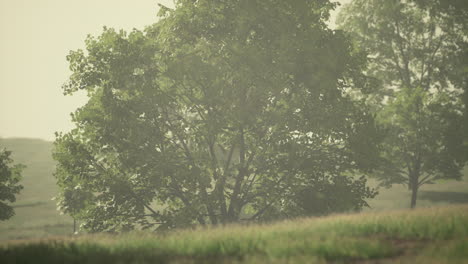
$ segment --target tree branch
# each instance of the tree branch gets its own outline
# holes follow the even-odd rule
[[[428,175],[421,179],[418,183],[418,187],[419,187],[432,180],[434,179],[432,178],[431,180],[431,177],[435,177],[435,176],[428,174]]]
[[[401,54],[405,72],[405,84],[408,88],[411,87],[411,73],[409,67],[409,58],[408,58],[406,53],[404,50],[403,43],[402,41],[403,37],[401,36],[399,22],[398,20],[395,20],[395,26],[397,33],[398,36],[396,38],[399,50]]]

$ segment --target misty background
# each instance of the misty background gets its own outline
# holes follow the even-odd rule
[[[74,232],[79,224],[66,212],[60,216],[60,199],[55,199],[60,190],[53,175],[61,161],[53,160],[51,154],[54,150],[55,132],[66,132],[74,127],[69,114],[88,101],[84,91],[79,91],[70,96],[64,96],[62,86],[67,80],[71,73],[66,57],[71,50],[86,49],[84,41],[88,35],[99,36],[103,31],[103,27],[126,30],[129,34],[133,28],[141,30],[157,22],[158,4],[173,7],[172,1],[143,0],[139,1],[90,1],[61,1],[57,0],[27,1],[0,0],[0,30],[2,38],[0,45],[0,148],[5,147],[13,152],[13,161],[26,165],[21,183],[24,187],[13,206],[16,214],[9,221],[0,222],[0,241],[4,240],[67,234]],[[434,184],[427,184],[422,187],[418,197],[418,207],[442,206],[468,202],[468,168],[464,167],[462,181],[441,180]],[[408,187],[401,184],[395,184],[389,189],[381,188],[377,197],[368,200],[370,207],[364,211],[384,211],[407,208],[411,196]],[[66,154],[67,138],[59,137],[57,146]],[[329,26],[335,28],[336,15],[340,10],[339,6],[331,15]],[[151,155],[142,152],[135,160],[152,159]],[[370,187],[377,187],[380,181],[371,177],[368,181]],[[78,153],[75,157],[76,168],[83,168],[78,161],[84,160]],[[231,157],[227,158],[220,154],[225,149],[220,149],[216,154],[230,161]],[[240,149],[237,154],[233,145],[231,153],[242,155]],[[128,156],[134,158],[139,151]],[[351,1],[341,0],[341,5]],[[119,124],[127,125],[124,121]]]
[[[47,0],[43,1],[23,0],[0,0],[0,31],[2,41],[0,43],[0,137],[20,137],[39,138],[47,140],[54,140],[54,131],[68,131],[72,126],[69,114],[86,101],[86,97],[84,93],[68,96],[63,96],[61,87],[70,74],[66,57],[70,50],[84,48],[84,40],[88,34],[97,35],[101,33],[103,26],[130,31],[134,28],[142,29],[156,21],[156,14],[159,8],[157,4],[172,5],[172,1],[168,0],[161,1],[147,0],[130,1],[124,0],[77,1],[67,0]]]
[[[130,31],[134,28],[141,29],[155,22],[159,8],[158,3],[169,7],[173,6],[172,0],[140,0],[136,1],[120,0],[101,0],[97,1],[87,0],[80,1],[64,0],[46,0],[42,1],[24,0],[0,0],[0,32],[2,41],[0,43],[0,137],[15,137],[38,138],[54,141],[54,133],[60,131],[67,131],[72,128],[70,113],[86,102],[86,96],[84,92],[69,96],[63,96],[61,87],[70,75],[66,58],[70,50],[84,48],[84,40],[88,34],[96,36],[102,32],[103,26]],[[339,7],[332,15],[331,26],[333,26]],[[340,0],[343,5],[350,0]]]

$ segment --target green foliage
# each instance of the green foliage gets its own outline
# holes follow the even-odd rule
[[[160,229],[211,223],[216,224],[244,220],[267,219],[272,210],[282,217],[287,215],[292,206],[284,206],[300,189],[326,190],[326,199],[338,199],[325,210],[317,208],[317,213],[358,209],[365,205],[364,199],[373,196],[373,191],[364,188],[364,180],[355,180],[348,175],[366,167],[361,161],[363,153],[372,153],[371,143],[357,144],[363,133],[373,134],[372,116],[366,113],[365,108],[344,94],[348,81],[353,75],[352,68],[361,61],[352,52],[350,42],[342,33],[328,29],[325,22],[334,5],[326,1],[177,1],[176,10],[166,9],[160,21],[141,32],[136,30],[128,34],[107,28],[98,38],[87,38],[87,51],[72,51],[68,57],[73,74],[64,88],[67,94],[84,88],[90,97],[88,103],[73,114],[76,128],[67,134],[58,134],[54,156],[58,163],[56,175],[62,194],[59,202],[63,209],[84,221],[84,227],[91,231],[119,231],[137,227],[148,228],[158,224]],[[356,195],[349,201],[347,195],[331,195],[332,191],[343,190],[344,186]]]
[[[464,90],[463,99],[465,105],[464,112],[465,117],[464,122],[465,126],[464,128],[468,133],[468,51],[468,2],[463,0],[414,0],[420,7],[429,11],[431,15],[437,17],[444,23],[444,27],[450,29],[459,36],[454,43],[454,48],[450,54],[447,54],[447,62],[449,69],[445,72],[449,77],[454,86]],[[468,136],[463,144],[468,145]]]
[[[414,87],[421,87],[426,90],[433,89],[446,89],[449,81],[452,55],[460,49],[460,45],[464,38],[463,33],[458,27],[452,27],[440,16],[435,16],[430,10],[419,8],[415,3],[404,1],[360,0],[355,0],[343,8],[338,20],[341,29],[349,32],[353,37],[358,47],[368,53],[368,68],[366,73],[381,80],[385,88]],[[388,88],[380,95],[391,93]]]
[[[460,179],[462,170],[468,158],[468,145],[464,144],[468,130],[468,124],[462,115],[465,110],[461,99],[466,85],[465,74],[458,70],[463,67],[458,58],[467,50],[466,27],[461,23],[464,11],[460,11],[460,18],[453,20],[440,12],[439,1],[419,1],[419,5],[411,1],[355,0],[344,8],[339,18],[340,28],[348,32],[354,40],[356,48],[367,54],[367,66],[363,73],[380,82],[380,87],[369,94],[360,94],[378,117],[378,125],[383,127],[386,133],[386,137],[381,147],[382,159],[378,162],[382,168],[380,176],[386,186],[395,183],[405,183],[412,192],[411,207],[415,206],[419,187],[426,183],[433,183],[440,178],[451,178]]]
[[[377,195],[376,191],[366,186],[366,178],[363,176],[357,180],[353,180],[348,177],[341,176],[339,177],[334,177],[329,181],[310,184],[294,193],[294,197],[291,199],[294,203],[292,207],[292,214],[300,215],[325,215],[333,213],[346,211],[351,209],[357,211],[364,207],[368,207],[367,202],[361,197],[373,198]],[[321,179],[312,179],[315,181],[319,181]]]
[[[21,179],[21,172],[25,166],[21,164],[17,164],[13,165],[13,161],[10,157],[12,151],[8,151],[5,149],[0,149],[0,220],[6,220],[14,215],[14,211],[10,204],[16,201],[16,196],[24,186],[18,184]]]
[[[383,181],[389,183],[393,182],[414,184],[410,180],[417,180],[412,175],[417,173],[422,176],[415,184],[419,186],[426,183],[433,183],[436,179],[448,178],[461,179],[462,175],[461,171],[466,160],[466,149],[463,145],[464,130],[463,129],[462,108],[460,103],[443,94],[432,94],[420,88],[410,89],[405,88],[398,92],[396,98],[386,106],[379,116],[382,124],[386,126],[389,132],[385,142],[387,160],[393,162],[393,168],[401,167],[396,164],[405,164],[406,169],[399,170],[392,174],[384,175]]]

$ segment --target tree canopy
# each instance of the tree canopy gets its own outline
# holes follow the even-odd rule
[[[14,215],[14,210],[10,204],[16,201],[16,195],[20,192],[23,187],[22,185],[18,184],[21,179],[21,172],[25,166],[20,164],[13,164],[13,160],[11,158],[11,151],[4,149],[0,149],[0,220],[6,220],[10,218]]]
[[[60,207],[65,211],[84,221],[84,227],[91,231],[124,230],[140,227],[170,228],[198,224],[217,224],[243,220],[272,219],[359,209],[367,205],[364,199],[375,196],[376,192],[366,186],[366,179],[353,178],[357,171],[369,171],[372,166],[364,157],[376,150],[371,140],[375,138],[373,118],[362,104],[351,99],[345,91],[360,70],[362,58],[353,52],[352,44],[342,32],[329,29],[326,22],[334,5],[328,1],[231,0],[227,1],[179,0],[174,9],[161,8],[159,21],[142,31],[135,30],[129,33],[105,28],[101,36],[86,39],[86,50],[72,51],[67,58],[73,73],[63,89],[67,94],[86,89],[89,97],[87,104],[72,114],[76,127],[71,132],[57,135],[54,156],[58,163],[55,175],[61,188]]]
[[[382,154],[386,161],[381,176],[385,184],[404,183],[412,190],[411,207],[416,205],[418,188],[425,183],[432,183],[439,178],[451,178],[460,179],[461,171],[467,159],[468,150],[463,141],[468,133],[468,127],[462,116],[464,109],[461,99],[466,85],[466,80],[462,64],[457,57],[467,50],[466,29],[461,26],[460,22],[435,11],[442,9],[442,1],[419,1],[419,5],[413,1],[354,0],[341,11],[338,24],[354,38],[356,48],[367,54],[368,63],[364,73],[379,83],[370,95],[363,95],[368,104],[372,106],[378,117],[378,123],[387,129],[387,135],[383,143]]]
[[[446,25],[445,27],[456,32],[459,37],[455,44],[457,48],[450,54],[448,61],[451,66],[448,72],[451,80],[455,86],[461,89],[464,89],[463,100],[465,105],[464,110],[465,119],[464,120],[466,135],[468,135],[468,40],[468,2],[463,0],[414,0],[420,7],[429,11],[432,16],[437,16]],[[468,136],[463,144],[468,145]]]

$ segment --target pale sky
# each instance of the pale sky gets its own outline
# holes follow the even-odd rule
[[[70,73],[66,57],[70,50],[84,48],[84,40],[88,34],[99,35],[103,26],[112,27],[118,29],[130,30],[134,28],[141,29],[155,22],[158,9],[157,2],[172,7],[172,0],[0,0],[0,137],[19,137],[40,138],[48,140],[54,140],[54,131],[67,131],[73,127],[70,118],[70,113],[86,102],[86,95],[77,93],[72,96],[63,96],[61,86],[67,79]]]

